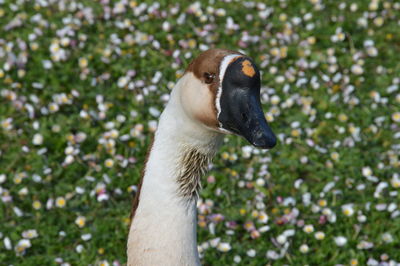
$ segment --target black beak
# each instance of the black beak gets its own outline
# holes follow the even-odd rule
[[[276,144],[276,138],[268,124],[263,113],[260,101],[260,75],[258,70],[250,58],[242,57],[228,65],[222,83],[222,91],[220,99],[220,104],[221,110],[218,119],[224,129],[230,131],[243,137],[256,147],[267,149],[273,148]]]

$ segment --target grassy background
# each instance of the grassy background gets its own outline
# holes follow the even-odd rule
[[[239,50],[254,58],[262,72],[262,99],[267,118],[280,140],[276,148],[267,152],[252,149],[244,140],[230,135],[215,160],[213,168],[204,179],[199,206],[199,239],[202,261],[205,265],[261,265],[266,264],[353,265],[379,262],[400,261],[399,179],[400,77],[400,4],[396,1],[271,1],[267,4],[235,1],[201,1],[196,4],[146,1],[22,1],[1,0],[0,8],[0,262],[5,265],[100,264],[124,264],[131,199],[134,194],[154,125],[172,87],[190,61],[204,49],[215,47]],[[339,236],[346,237],[347,243],[343,246],[336,245],[335,238]],[[221,252],[221,242],[230,245],[230,251]],[[319,240],[314,236],[318,230],[326,236]],[[163,75],[159,80],[153,79],[158,71]],[[307,233],[304,225],[314,226]],[[294,236],[285,235],[293,228]],[[86,222],[79,225],[78,216]],[[267,213],[268,221],[260,221]],[[36,230],[37,235],[26,230]]]

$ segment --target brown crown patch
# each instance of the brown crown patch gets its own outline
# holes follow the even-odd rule
[[[242,71],[246,76],[253,77],[256,73],[254,67],[253,67],[251,62],[248,60],[244,60],[242,63]]]
[[[202,53],[192,61],[189,65],[186,70],[188,72],[193,72],[196,77],[204,81],[204,73],[215,74],[217,80],[219,74],[219,69],[221,62],[225,56],[232,54],[241,54],[232,50],[220,49],[211,49]],[[214,80],[214,84],[215,82],[216,80]]]

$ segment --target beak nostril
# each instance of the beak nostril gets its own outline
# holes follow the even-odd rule
[[[245,113],[241,113],[242,118],[243,120],[247,120],[247,114]]]

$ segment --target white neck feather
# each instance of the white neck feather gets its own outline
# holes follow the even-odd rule
[[[161,116],[151,151],[145,169],[138,206],[130,229],[128,241],[128,265],[151,265],[200,265],[197,248],[196,228],[197,224],[196,197],[183,197],[178,194],[179,186],[177,179],[183,166],[183,155],[189,150],[195,150],[210,157],[214,155],[221,142],[221,134],[210,130],[190,117],[185,111],[182,104],[181,90],[190,84],[186,80],[191,76],[185,75],[177,84],[172,92],[170,101]]]

